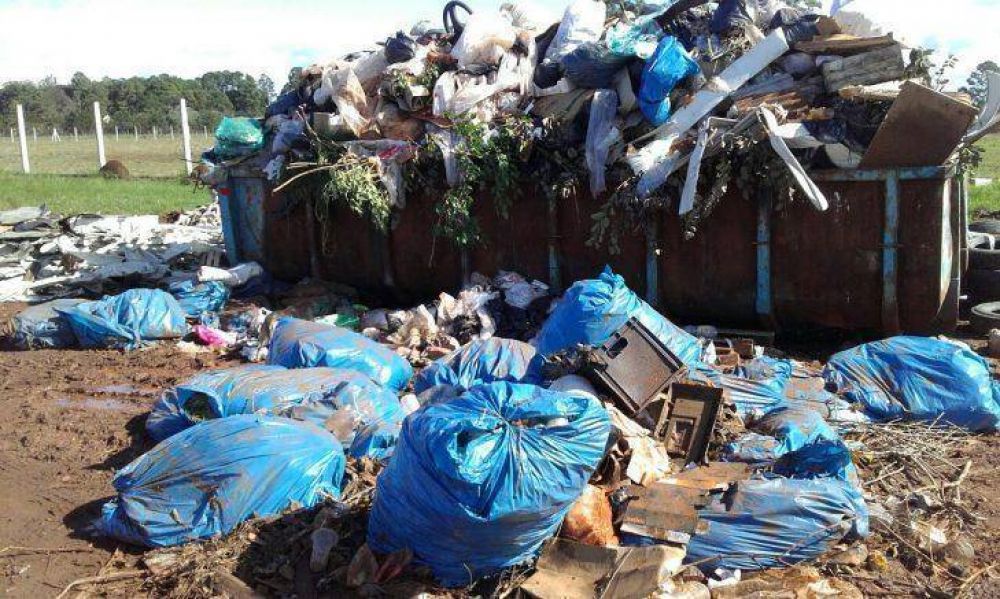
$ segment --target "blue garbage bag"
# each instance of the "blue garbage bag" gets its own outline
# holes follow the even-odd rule
[[[161,440],[185,430],[203,420],[227,417],[240,414],[264,413],[308,421],[329,431],[356,457],[387,458],[395,444],[399,428],[405,415],[395,393],[379,386],[361,373],[347,369],[319,368],[289,370],[281,366],[265,365],[247,365],[238,367],[200,373],[164,393],[147,417],[146,429],[154,439]]]
[[[377,383],[395,391],[403,390],[414,373],[409,363],[389,348],[347,329],[284,316],[279,320],[273,333],[269,347],[268,363],[293,368],[308,368],[320,366],[351,369],[366,375]]]
[[[640,89],[637,97],[639,106],[644,116],[654,125],[658,126],[666,122],[671,114],[671,105],[669,97],[674,88],[685,79],[700,72],[700,67],[688,54],[677,38],[668,35],[661,38],[654,53],[646,63],[642,73]]]
[[[698,363],[702,353],[701,345],[696,338],[681,329],[657,312],[628,288],[621,276],[614,274],[610,267],[606,267],[597,279],[578,281],[567,291],[545,322],[534,343],[542,356],[548,356],[574,347],[579,344],[595,346],[600,345],[631,318],[635,317],[674,354],[690,367]]]
[[[880,341],[864,344],[833,356],[825,367],[824,377],[848,401],[859,404],[876,420],[888,420],[901,418],[932,421],[938,419],[974,431],[995,431],[1000,423],[1000,387],[992,378],[986,361],[964,344],[925,337],[898,336]]]
[[[69,323],[80,345],[86,348],[101,347],[135,349],[148,341],[183,337],[189,331],[184,310],[173,296],[163,291],[154,289],[133,289],[116,296],[106,296],[99,301],[86,302],[67,309],[55,308]]]
[[[850,451],[843,442],[838,432],[831,427],[818,412],[806,409],[783,406],[770,412],[751,426],[751,431],[725,446],[722,457],[727,461],[737,461],[753,463],[782,463],[776,470],[783,475],[795,478],[810,478],[816,476],[834,476],[846,481],[858,483],[857,472],[852,460]]]
[[[198,319],[203,313],[218,312],[223,308],[230,295],[228,287],[218,281],[212,281],[199,283],[189,280],[174,282],[168,287],[168,291],[179,303],[187,316]]]
[[[697,383],[713,385],[725,389],[740,416],[745,418],[754,412],[767,413],[785,404],[785,389],[788,382],[788,378],[781,369],[777,370],[771,378],[754,379],[734,374],[725,374],[704,363],[698,363],[689,373],[689,378]]]
[[[54,349],[70,347],[76,345],[76,338],[70,324],[58,310],[69,310],[86,301],[79,299],[58,299],[29,307],[16,314],[12,320],[12,339],[15,346],[20,349],[36,349],[47,348]]]
[[[414,393],[418,394],[434,386],[444,384],[467,389],[479,384],[500,381],[540,384],[542,380],[542,370],[544,360],[533,346],[518,340],[495,338],[473,341],[452,353],[436,361],[417,374],[414,380]]]
[[[152,547],[170,546],[228,533],[241,523],[253,517],[272,517],[293,506],[311,507],[327,497],[338,498],[345,467],[344,451],[333,435],[311,424],[284,418],[259,415],[240,415],[200,423],[162,442],[118,472],[113,483],[118,496],[106,504],[95,526],[98,532],[125,542]]]
[[[532,558],[545,540],[555,534],[567,511],[579,496],[602,458],[611,426],[605,409],[593,399],[550,391],[537,386],[503,382],[479,385],[452,399],[425,405],[405,419],[396,452],[379,478],[369,523],[368,542],[374,551],[387,553],[406,548],[412,549],[418,562],[428,565],[440,582],[451,587],[468,585],[470,581]]]
[[[756,570],[785,566],[817,558],[848,536],[864,537],[868,536],[868,512],[860,491],[851,484],[835,478],[805,480],[799,479],[773,478],[742,481],[699,511],[699,517],[707,526],[707,531],[693,536],[687,548],[686,563],[695,564],[706,573],[718,568]]]

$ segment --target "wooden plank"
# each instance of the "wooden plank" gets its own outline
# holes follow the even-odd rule
[[[917,83],[907,82],[903,86],[899,95],[874,138],[859,167],[863,169],[928,166],[943,165],[951,155],[978,113],[975,108]]]
[[[902,79],[904,75],[905,65],[902,46],[898,44],[844,58],[823,64],[822,71],[827,90],[831,92],[836,92],[845,87],[857,85],[867,85]]]
[[[813,54],[830,54],[838,56],[848,56],[897,45],[891,34],[886,36],[867,38],[861,38],[844,34],[835,34],[830,36],[812,38],[812,40],[795,43],[793,47],[797,51]]]

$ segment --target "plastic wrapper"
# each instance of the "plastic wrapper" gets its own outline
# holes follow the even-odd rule
[[[119,471],[112,482],[118,497],[105,504],[95,527],[99,533],[128,543],[153,547],[172,546],[228,533],[249,518],[274,516],[294,506],[308,508],[328,497],[338,498],[345,467],[344,450],[333,436],[314,425],[285,418],[254,415],[242,415],[200,423],[166,440]]]
[[[337,63],[324,69],[321,87],[313,94],[317,106],[322,106],[331,101],[336,106],[340,123],[348,128],[356,138],[368,128],[369,122],[369,112],[366,95],[360,79],[350,64],[342,63]]]
[[[594,346],[599,345],[605,341],[632,317],[636,318],[689,367],[699,363],[703,351],[697,339],[672,323],[639,298],[625,283],[623,278],[607,267],[597,279],[578,281],[568,290],[547,319],[534,342],[540,354],[547,356],[575,347],[579,344]]]
[[[678,40],[671,36],[665,36],[660,41],[654,54],[647,62],[643,70],[641,86],[638,96],[638,103],[645,117],[653,124],[659,126],[669,119],[671,112],[669,96],[676,86],[685,79],[700,72],[698,64],[691,58]]]
[[[395,455],[379,477],[368,529],[368,544],[379,554],[412,548],[416,562],[427,565],[443,584],[450,587],[466,586],[474,580],[535,557],[543,542],[554,534],[573,503],[579,498],[604,452],[610,429],[607,413],[599,403],[584,397],[553,392],[532,385],[493,383],[472,388],[456,398],[428,403],[405,419]]]
[[[963,343],[923,337],[900,336],[861,345],[834,355],[826,365],[823,376],[848,401],[861,405],[869,415],[878,420],[911,419],[947,422],[975,431],[993,431],[1000,425],[1000,386],[992,379],[987,362]]]
[[[621,139],[621,134],[616,125],[616,119],[618,108],[618,97],[615,91],[607,89],[596,90],[591,104],[586,142],[586,162],[590,175],[590,187],[592,195],[596,198],[606,190],[606,171],[609,153],[612,146]]]
[[[29,307],[18,313],[12,320],[12,337],[15,348],[27,350],[32,349],[56,349],[75,346],[77,341],[70,323],[60,314],[59,309],[67,311],[86,301],[78,299],[60,299]]]
[[[99,301],[85,302],[69,308],[56,308],[69,324],[80,345],[86,348],[115,348],[134,349],[149,341],[182,337],[189,332],[185,311],[174,297],[164,291],[148,289],[133,289],[116,296],[106,296]]]
[[[597,42],[603,34],[607,8],[604,2],[597,0],[576,0],[566,8],[555,36],[549,45],[544,57],[548,61],[559,61],[566,55],[582,44],[590,42]]]
[[[467,389],[479,384],[501,381],[540,384],[542,380],[542,369],[544,361],[533,346],[516,340],[492,337],[488,339],[474,341],[436,361],[424,369],[414,378],[413,393],[420,393],[434,386],[444,384]]]
[[[260,120],[251,118],[239,117],[223,117],[215,132],[215,153],[223,159],[229,159],[256,153],[264,147],[264,134]]]
[[[699,511],[699,517],[707,526],[707,531],[693,536],[687,547],[686,563],[694,564],[707,573],[719,568],[749,570],[786,567],[793,564],[816,559],[847,537],[866,537],[868,533],[868,512],[860,491],[849,483],[833,478],[806,480],[775,478],[776,479],[742,481]]]
[[[478,64],[496,65],[504,55],[514,44],[516,40],[517,32],[511,24],[499,14],[488,11],[480,11],[470,15],[465,24],[461,35],[452,49],[451,54],[458,62],[459,69],[463,69]]]
[[[321,366],[354,370],[367,376],[378,384],[397,392],[406,386],[413,373],[411,366],[400,356],[387,347],[349,330],[288,317],[279,320],[272,335],[268,355],[268,364],[284,366],[288,368],[309,368]]]

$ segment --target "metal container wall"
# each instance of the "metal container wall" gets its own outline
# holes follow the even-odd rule
[[[232,193],[222,199],[228,250],[240,260],[259,259],[276,277],[294,280],[309,275],[344,283],[403,305],[435,297],[441,291],[456,291],[474,270],[489,275],[503,268],[559,287],[596,274],[607,263],[626,278],[630,286],[678,322],[788,329],[830,328],[855,331],[932,333],[953,330],[957,321],[963,202],[953,196],[953,173],[941,167],[870,171],[836,171],[813,174],[831,203],[822,214],[803,201],[776,212],[766,197],[748,200],[734,189],[702,224],[695,238],[685,241],[678,217],[668,213],[623,237],[619,256],[585,246],[599,202],[585,195],[551,205],[542,194],[527,191],[512,204],[509,220],[499,218],[488,200],[479,202],[476,210],[486,244],[464,253],[433,235],[435,197],[411,197],[387,237],[346,209],[333,209],[326,222],[317,221],[310,198],[296,200],[270,193],[263,180],[245,171],[231,178]]]

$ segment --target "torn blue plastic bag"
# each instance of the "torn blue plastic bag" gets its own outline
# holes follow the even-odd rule
[[[113,482],[118,497],[103,506],[102,517],[94,524],[98,532],[124,542],[151,547],[171,546],[228,533],[241,523],[253,517],[274,516],[293,506],[310,507],[327,497],[338,498],[345,467],[344,450],[332,435],[314,425],[285,418],[257,415],[240,415],[201,423],[162,442],[118,472]]]
[[[1000,423],[1000,387],[992,378],[986,361],[964,344],[925,337],[898,336],[880,341],[864,344],[833,356],[825,367],[823,376],[848,401],[861,405],[876,420],[908,419],[947,422],[974,431],[995,431]]]
[[[107,296],[97,301],[87,302],[68,308],[55,308],[69,323],[80,345],[85,348],[117,348],[134,349],[149,341],[184,337],[189,330],[186,320],[186,314],[174,297],[164,291],[152,289],[133,289],[116,296]]]
[[[368,543],[375,552],[388,553],[407,548],[412,549],[418,562],[429,566],[437,578],[446,586],[457,587],[534,557],[545,540],[555,534],[569,508],[580,495],[603,456],[610,429],[608,412],[594,399],[550,391],[537,386],[502,382],[476,386],[455,398],[425,405],[405,419],[395,454],[379,477],[368,529]]]
[[[597,279],[578,281],[567,291],[545,322],[534,343],[542,356],[550,356],[561,351],[574,348],[579,344],[594,346],[600,345],[631,318],[635,317],[674,354],[690,367],[698,364],[702,353],[701,345],[697,339],[675,325],[657,312],[628,288],[621,276],[614,274],[610,267],[606,267]]]
[[[864,537],[868,536],[868,512],[860,492],[853,485],[835,478],[804,480],[776,478],[741,481],[698,512],[708,531],[694,535],[688,545],[685,563],[694,564],[703,571],[710,572],[718,568],[749,570],[776,568],[815,559],[849,536]]]
[[[293,368],[308,368],[320,366],[351,369],[366,375],[375,382],[394,391],[400,391],[406,386],[413,373],[412,368],[407,361],[390,349],[359,334],[343,328],[287,317],[279,319],[269,345],[268,363]]]
[[[783,368],[774,369],[772,378],[764,378],[757,380],[734,374],[725,374],[704,363],[698,363],[689,373],[689,378],[695,382],[720,387],[726,390],[739,415],[745,419],[753,413],[765,414],[785,404],[785,390],[788,380],[788,376]],[[746,374],[759,375],[767,371],[758,371],[754,370]]]
[[[22,349],[54,349],[72,347],[77,343],[72,327],[59,311],[71,309],[86,301],[78,299],[59,299],[26,308],[12,318],[12,339],[15,347]]]
[[[178,302],[188,317],[198,318],[205,313],[221,311],[229,297],[229,289],[219,281],[212,281],[199,283],[189,280],[174,282],[168,287],[168,291]]]
[[[763,464],[776,464],[775,471],[784,476],[795,478],[812,478],[820,476],[832,476],[848,482],[858,484],[858,475],[849,450],[838,433],[817,412],[799,407],[781,407],[772,411],[751,425],[751,431],[725,446],[723,453],[723,460]]]
[[[540,384],[542,380],[542,370],[544,360],[532,345],[516,340],[493,337],[489,339],[473,341],[448,355],[434,362],[419,373],[414,380],[414,393],[418,394],[432,387],[443,384],[458,387],[464,390],[479,384],[501,381]]]
[[[685,79],[700,72],[700,67],[688,54],[680,42],[675,37],[667,35],[661,38],[653,54],[646,63],[642,73],[641,84],[637,97],[639,106],[643,114],[653,125],[658,126],[666,122],[671,114],[671,103],[669,97],[674,88]]]
[[[154,439],[161,440],[187,429],[201,421],[242,414],[263,413],[308,421],[331,432],[353,457],[387,458],[395,444],[399,428],[405,415],[395,393],[379,386],[362,374],[351,370],[328,368],[319,368],[288,370],[281,366],[265,365],[248,365],[201,373],[163,393],[147,418],[146,429]]]

